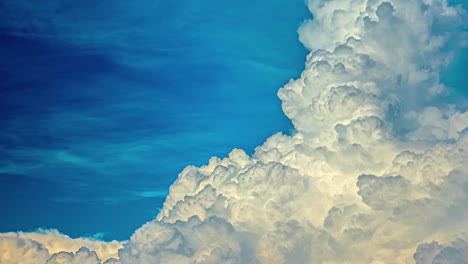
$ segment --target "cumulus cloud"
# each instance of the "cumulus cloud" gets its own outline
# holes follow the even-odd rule
[[[107,242],[100,241],[88,238],[81,238],[73,239],[55,230],[39,230],[35,232],[28,232],[6,233],[0,234],[0,263],[5,264],[30,263],[39,264],[37,263],[58,264],[100,264],[101,260],[110,260],[105,264],[113,264],[112,259],[118,258],[118,250],[122,247],[122,243],[117,241]]]
[[[445,246],[441,245],[437,242],[426,243],[419,245],[415,254],[414,253],[414,258],[417,264],[423,263],[446,264],[464,263],[468,263],[468,244],[465,239],[459,238],[458,239]],[[460,236],[467,238],[466,237],[466,234]]]
[[[468,114],[456,106],[443,103],[444,97],[449,91],[440,81],[440,73],[449,63],[459,45],[464,41],[463,24],[466,18],[461,7],[449,6],[445,0],[314,0],[307,3],[315,18],[299,28],[301,42],[311,50],[301,77],[288,83],[278,91],[284,112],[293,122],[296,132],[292,135],[274,134],[250,156],[236,148],[224,159],[212,158],[206,166],[185,168],[171,187],[162,211],[157,218],[138,229],[119,252],[119,261],[123,264],[180,263],[466,263],[468,249],[463,234],[468,232],[468,166]],[[47,263],[70,263],[84,257],[91,263],[99,263],[100,253],[87,245],[89,249],[72,249],[52,256]],[[14,253],[46,258],[44,243],[32,239],[27,242],[7,241],[20,249]]]

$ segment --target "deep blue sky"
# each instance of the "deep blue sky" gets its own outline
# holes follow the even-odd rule
[[[215,0],[188,1],[148,0],[136,1],[46,0],[19,0],[0,2],[0,136],[0,232],[54,228],[72,236],[90,235],[104,232],[104,239],[127,239],[135,229],[156,216],[170,185],[186,165],[205,165],[211,156],[223,157],[233,148],[242,148],[250,152],[272,134],[279,131],[288,132],[292,124],[283,116],[276,90],[290,79],[299,75],[307,52],[298,41],[296,30],[302,21],[310,16],[302,0],[219,1]]]

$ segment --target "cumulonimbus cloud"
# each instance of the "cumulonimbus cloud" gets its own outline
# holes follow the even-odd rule
[[[307,4],[315,19],[303,24],[299,30],[301,42],[311,50],[300,78],[292,80],[278,91],[284,112],[293,122],[296,132],[292,135],[274,134],[250,156],[236,148],[224,159],[212,158],[206,166],[186,168],[171,187],[162,211],[155,220],[144,224],[119,251],[118,258],[107,262],[124,264],[185,263],[397,263],[465,263],[468,258],[468,155],[468,114],[454,105],[444,103],[444,97],[450,92],[440,81],[440,75],[455,55],[457,48],[465,42],[465,12],[460,6],[449,6],[445,0],[312,0]],[[80,263],[99,263],[100,255],[84,248],[73,254],[46,255],[39,249],[47,247],[33,239],[21,243],[16,236],[17,252],[49,259],[47,263],[78,263],[73,259],[81,258]]]

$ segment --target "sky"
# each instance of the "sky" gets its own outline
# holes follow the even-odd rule
[[[296,30],[302,21],[310,16],[302,1],[238,1],[220,5],[215,1],[206,0],[201,3],[190,1],[141,1],[136,4],[119,1],[104,4],[93,1],[22,1],[0,4],[0,76],[2,80],[0,102],[0,156],[0,210],[9,213],[0,223],[0,231],[32,230],[38,228],[56,228],[72,236],[101,233],[108,239],[126,239],[142,223],[155,217],[178,173],[187,165],[201,165],[212,156],[225,156],[235,146],[251,152],[270,134],[280,131],[288,132],[293,126],[282,114],[275,90],[290,79],[299,75],[307,52],[298,40]],[[80,218],[85,211],[90,217]]]
[[[143,3],[78,1],[10,2],[0,3],[1,52],[5,59],[0,72],[3,81],[0,142],[1,209],[7,216],[0,224],[0,263],[91,264],[217,263],[244,264],[276,263],[463,264],[468,258],[468,106],[465,71],[468,64],[468,18],[466,1],[424,0],[336,0],[282,1],[202,1],[147,1]]]

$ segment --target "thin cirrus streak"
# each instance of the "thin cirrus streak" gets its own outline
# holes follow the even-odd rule
[[[294,124],[296,131],[292,136],[280,134],[273,135],[250,156],[236,148],[225,159],[211,158],[207,166],[186,168],[172,186],[163,208],[157,218],[139,228],[129,240],[114,247],[113,254],[103,253],[102,242],[90,242],[81,249],[69,247],[64,250],[76,253],[60,252],[37,240],[34,233],[4,234],[0,237],[0,263],[82,263],[97,264],[111,256],[105,263],[141,264],[162,263],[465,263],[468,258],[468,203],[467,185],[468,114],[458,107],[444,102],[444,97],[450,92],[440,81],[440,74],[456,55],[456,51],[465,41],[465,11],[459,6],[449,6],[445,0],[310,0],[308,5],[315,18],[299,28],[301,42],[313,51],[308,55],[304,71],[299,79],[291,81],[278,91],[284,112]]]

